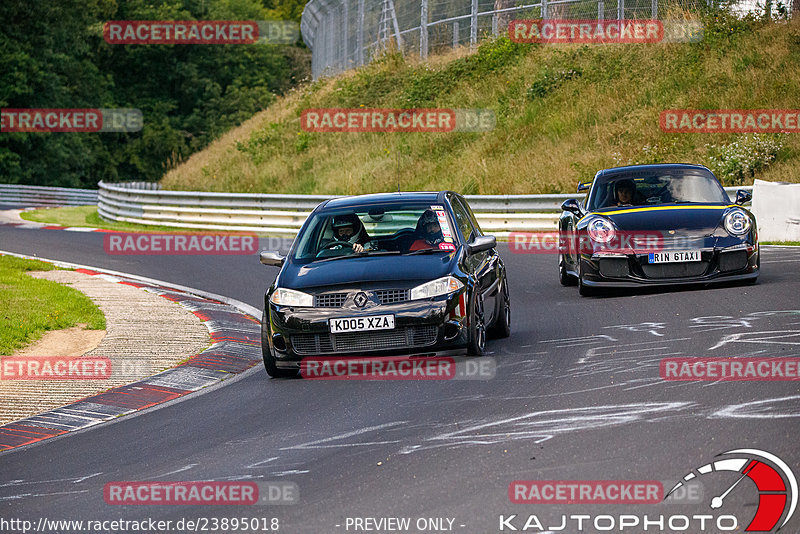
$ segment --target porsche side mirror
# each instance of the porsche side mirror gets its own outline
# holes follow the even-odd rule
[[[276,251],[260,251],[260,262],[265,265],[272,266],[281,267],[285,261],[285,257]]]
[[[571,198],[573,199],[568,199],[564,201],[561,205],[561,209],[575,214],[580,216],[581,209],[577,199]]]
[[[496,247],[496,237],[492,235],[477,237],[471,242],[466,246],[466,251],[468,255],[475,254],[484,251],[489,250]]]
[[[742,205],[751,200],[752,200],[752,193],[742,189],[738,190],[737,189],[735,204]]]

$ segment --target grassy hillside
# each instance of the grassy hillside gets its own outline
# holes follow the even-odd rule
[[[256,192],[347,194],[397,190],[398,182],[403,190],[453,189],[466,194],[508,194],[573,192],[577,181],[589,179],[600,168],[630,163],[689,162],[709,165],[729,186],[752,182],[753,176],[772,181],[800,181],[800,135],[665,134],[658,127],[659,112],[671,108],[717,109],[800,108],[800,20],[785,22],[742,21],[720,12],[706,17],[705,41],[693,44],[613,45],[545,45],[515,44],[504,38],[482,44],[473,54],[463,50],[423,62],[389,53],[364,68],[297,89],[167,174],[161,182],[168,189]],[[486,133],[311,133],[300,130],[299,114],[308,107],[363,107],[395,108],[450,107],[492,108],[497,113],[497,128]]]

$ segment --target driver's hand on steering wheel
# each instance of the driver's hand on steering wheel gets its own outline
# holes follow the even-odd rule
[[[356,253],[360,253],[364,252],[364,247],[359,243],[354,243],[353,246],[353,251]]]

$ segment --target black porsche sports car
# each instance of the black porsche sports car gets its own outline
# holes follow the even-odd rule
[[[262,350],[266,372],[273,377],[296,375],[304,357],[368,355],[443,354],[466,351],[473,356],[483,354],[487,334],[505,338],[510,332],[510,299],[505,267],[496,249],[495,236],[484,236],[465,199],[452,191],[378,194],[332,199],[320,204],[308,217],[285,257],[276,252],[264,251],[260,254],[261,263],[282,268],[265,295],[262,328]]]
[[[581,296],[589,295],[605,287],[630,287],[644,285],[700,283],[718,281],[741,280],[754,283],[759,274],[760,262],[756,220],[750,212],[741,206],[752,198],[749,192],[740,189],[733,204],[713,173],[704,166],[681,164],[659,164],[620,167],[598,171],[591,183],[579,184],[578,192],[589,190],[584,200],[570,199],[563,202],[559,225],[559,280],[564,285],[578,285]]]

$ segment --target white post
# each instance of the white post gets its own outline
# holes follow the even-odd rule
[[[420,30],[420,56],[422,59],[426,59],[428,55],[428,29],[427,25],[428,21],[428,0],[421,0]]]
[[[470,21],[470,46],[473,47],[477,44],[477,22],[478,4],[478,0],[472,0],[472,7]]]
[[[364,44],[363,40],[364,34],[364,0],[358,0],[358,12],[357,35],[356,41],[358,64],[360,66],[364,64]]]

